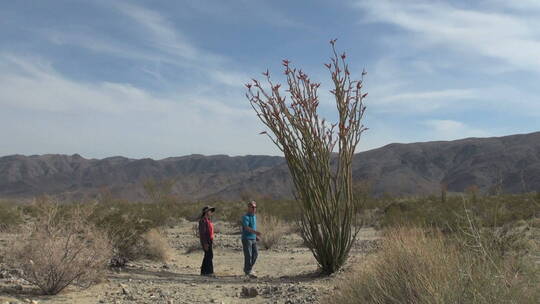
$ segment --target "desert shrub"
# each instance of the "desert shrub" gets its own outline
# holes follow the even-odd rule
[[[157,261],[166,261],[170,259],[172,253],[172,249],[168,243],[166,237],[157,229],[153,228],[147,232],[142,235],[143,243],[143,247],[142,251],[145,258]]]
[[[17,228],[22,222],[22,213],[19,207],[15,203],[6,201],[0,201],[0,232],[4,232],[11,231]]]
[[[180,217],[183,217],[190,221],[198,221],[203,207],[209,205],[216,207],[216,211],[213,217],[214,222],[224,221],[235,224],[239,222],[241,218],[246,212],[248,200],[238,201],[211,201],[192,203],[187,203],[178,204],[179,211],[174,212]],[[258,208],[266,214],[272,215],[287,222],[293,222],[298,219],[299,209],[298,205],[292,200],[257,199]]]
[[[446,233],[452,233],[458,231],[465,223],[465,210],[469,210],[480,227],[500,227],[516,221],[533,219],[540,216],[540,207],[533,194],[520,194],[518,195],[478,196],[473,200],[471,197],[455,196],[446,197],[444,201],[434,196],[417,198],[391,200],[384,205],[379,223],[379,227],[397,227],[402,226],[423,227],[427,228],[434,227],[439,229]]]
[[[439,303],[538,303],[539,289],[534,282],[538,282],[538,274],[517,266],[525,261],[503,256],[484,245],[485,240],[473,224],[468,231],[473,239],[450,239],[437,231],[427,231],[417,228],[394,228],[387,231],[380,251],[371,257],[370,261],[363,264],[358,271],[349,275],[340,286],[339,292],[331,300],[335,303]]]
[[[521,220],[526,220],[540,217],[540,201],[537,200],[535,193],[527,193],[523,194],[509,194],[494,196],[488,196],[478,199],[477,203],[472,205],[472,209],[478,217],[480,217],[484,226],[488,226],[493,227],[498,226],[502,226],[506,224]]]
[[[194,223],[193,225],[192,223],[191,231],[193,236],[198,239],[200,238],[199,226],[198,223]]]
[[[9,253],[9,262],[13,267],[22,269],[24,279],[37,286],[46,294],[56,294],[71,284],[86,287],[99,280],[111,254],[111,247],[106,236],[91,223],[87,221],[89,211],[78,208],[73,208],[68,216],[59,217],[59,204],[53,203],[39,206],[39,214],[27,232],[23,233]]]
[[[465,206],[469,206],[468,201],[465,201],[461,198],[448,198],[443,202],[435,197],[424,197],[422,198],[417,198],[401,200],[395,200],[391,202],[383,209],[382,218],[379,224],[383,227],[399,227],[403,226],[416,227],[434,227],[446,232],[456,232],[463,223],[463,214]]]
[[[445,247],[443,240],[440,236],[430,238],[419,229],[409,229],[403,228],[389,231],[386,235],[382,248],[376,257],[355,274],[351,276],[342,284],[334,303],[451,303],[448,298],[447,292],[454,289],[450,285],[458,280],[459,274],[454,271],[459,263],[458,255],[455,249],[450,249]]]
[[[300,209],[298,205],[295,201],[282,199],[283,200],[276,200],[264,199],[257,201],[258,212],[273,216],[277,218],[290,224],[295,223],[299,219]],[[244,208],[245,210],[245,203]]]
[[[290,229],[288,225],[282,220],[274,216],[263,213],[257,215],[257,228],[262,234],[260,243],[265,249],[269,249],[277,245],[282,238]]]
[[[152,220],[156,215],[157,211],[153,210],[152,205],[148,204],[133,203],[117,201],[111,204],[98,203],[98,206],[90,217],[93,223],[107,234],[113,246],[113,257],[115,261],[126,261],[144,257],[144,242],[143,235],[151,229],[159,226],[162,223],[160,219],[156,222]]]

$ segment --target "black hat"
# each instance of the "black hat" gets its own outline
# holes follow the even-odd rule
[[[204,214],[209,211],[215,212],[216,208],[214,207],[209,206],[205,206],[202,210],[203,215]]]

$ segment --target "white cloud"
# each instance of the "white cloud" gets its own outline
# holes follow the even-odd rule
[[[517,1],[497,0],[484,0],[484,4],[489,7],[489,6],[506,10],[508,9],[525,12],[530,12],[535,13],[536,11],[540,11],[540,2],[537,0],[521,0]]]
[[[142,89],[126,84],[106,82],[98,83],[82,83],[67,78],[57,72],[48,63],[14,56],[2,55],[0,59],[0,107],[4,108],[0,116],[0,140],[4,143],[0,149],[0,154],[10,154],[25,151],[32,153],[80,153],[94,157],[103,157],[115,154],[133,157],[162,157],[195,153],[212,154],[223,153],[236,155],[241,154],[259,154],[278,153],[270,142],[258,134],[262,126],[247,105],[242,108],[231,107],[227,97],[216,98],[202,94],[186,95],[179,94],[172,97],[158,97]]]
[[[126,108],[132,111],[166,111],[170,104],[160,99],[153,98],[143,91],[130,85],[106,82],[95,84],[89,84],[79,83],[65,78],[54,70],[50,64],[36,60],[4,55],[0,57],[0,66],[3,70],[0,74],[0,85],[2,93],[0,97],[0,104],[12,107],[51,112],[69,112],[85,110],[97,111],[107,113],[120,113],[125,112]]]
[[[381,93],[380,98],[376,98],[377,101],[376,106],[382,112],[391,112],[407,110],[413,111],[417,113],[423,113],[436,111],[444,107],[455,106],[459,106],[459,102],[468,99],[477,99],[479,95],[474,89],[445,89],[447,90],[431,91],[422,91],[399,93],[385,93],[375,90],[375,96]]]
[[[431,120],[424,120],[421,124],[429,128],[428,133],[432,133],[432,138],[435,138],[439,140],[452,140],[469,137],[487,137],[491,134],[483,130],[474,128],[469,126],[462,122],[453,120],[439,120],[433,119]]]
[[[523,16],[508,13],[458,8],[438,1],[398,1],[379,0],[375,1],[358,1],[356,5],[364,10],[371,22],[382,22],[396,25],[414,35],[408,42],[414,45],[422,47],[443,47],[464,54],[473,54],[493,58],[516,69],[529,70],[540,72],[540,34],[538,18],[523,18]]]

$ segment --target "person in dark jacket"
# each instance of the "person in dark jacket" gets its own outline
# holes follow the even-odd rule
[[[215,277],[213,266],[213,252],[212,245],[214,237],[214,226],[212,222],[210,217],[215,211],[214,207],[207,206],[202,209],[202,214],[199,221],[199,234],[202,247],[204,251],[204,256],[201,267],[201,275]]]

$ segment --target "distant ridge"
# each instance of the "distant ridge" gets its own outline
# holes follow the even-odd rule
[[[115,195],[130,199],[143,199],[142,183],[147,180],[176,179],[172,192],[186,200],[202,200],[215,199],[234,200],[254,195],[272,198],[291,198],[293,194],[289,172],[283,157],[254,155],[232,157],[225,155],[206,156],[197,154],[158,160],[147,159],[132,159],[118,156],[101,159],[86,159],[77,154],[71,155],[12,155],[0,157],[0,198],[26,198],[42,194],[58,195],[77,198],[94,196],[105,189]],[[390,144],[380,148],[356,154],[353,165],[353,178],[371,183],[372,194],[413,195],[439,194],[441,184],[446,184],[448,191],[461,192],[474,185],[485,193],[496,188],[507,193],[527,192],[540,190],[540,131],[535,133],[486,138],[469,138],[451,141],[440,141],[404,144]]]

